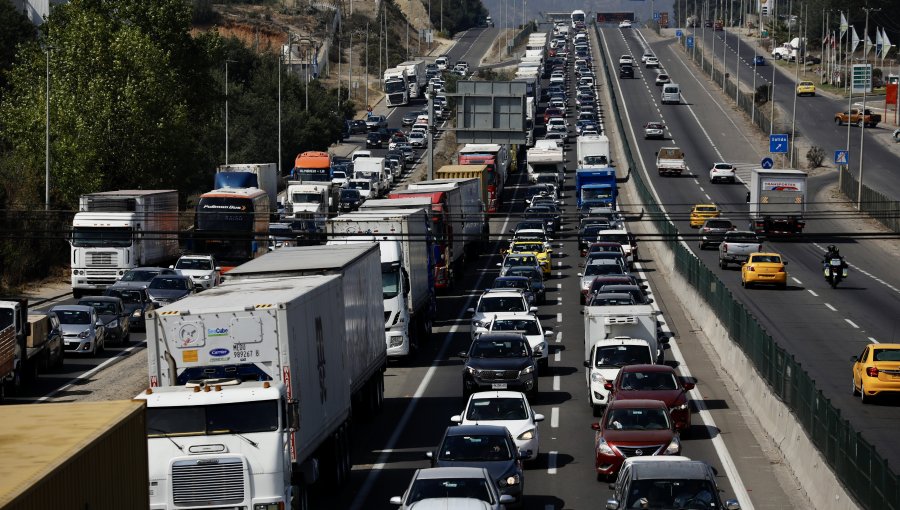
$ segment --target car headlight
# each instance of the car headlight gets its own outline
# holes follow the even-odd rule
[[[138,308],[133,311],[131,315],[132,317],[139,318],[142,316],[142,309]]]
[[[678,411],[684,411],[688,409],[689,405],[686,401],[685,403],[675,406],[670,409],[671,412]]]
[[[615,453],[612,449],[608,444],[604,438],[600,438],[597,442],[597,446],[596,447],[598,452],[605,455],[615,455]]]
[[[481,372],[479,370],[472,367],[466,366],[465,369],[468,374],[473,375],[477,375]]]
[[[535,429],[532,428],[524,432],[517,437],[518,440],[530,440],[534,438],[535,434],[534,435]]]
[[[472,322],[472,326],[473,328],[477,328],[486,326],[486,323],[482,321],[476,320]]]
[[[534,365],[531,365],[520,371],[520,375],[525,375],[530,374],[534,372]]]
[[[91,336],[91,331],[89,330],[84,330],[78,334],[78,338],[83,339],[85,339]]]
[[[606,382],[605,378],[603,376],[600,372],[592,372],[590,376],[591,380],[592,383],[605,384]]]
[[[110,321],[107,325],[108,327],[113,328],[117,328],[119,325],[119,323],[117,319]]]
[[[512,486],[516,485],[520,483],[520,478],[518,474],[512,474],[500,479],[497,484],[501,487],[505,487]]]
[[[210,275],[206,274],[208,275],[203,275],[202,278],[204,280],[209,280],[211,278]]]
[[[676,435],[672,440],[663,453],[666,455],[677,455],[680,451],[680,440]]]

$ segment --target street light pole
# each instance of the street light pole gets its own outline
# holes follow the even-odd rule
[[[859,168],[858,194],[857,199],[857,209],[861,211],[863,180],[863,166],[864,144],[865,120],[866,98],[867,87],[871,82],[871,74],[867,71],[864,75],[862,106],[860,113],[862,120],[860,131],[860,145]],[[866,15],[865,27],[863,37],[863,51],[864,57],[867,56],[868,28],[869,12],[880,12],[881,8],[874,8],[864,7]]]
[[[281,100],[282,78],[282,62],[284,58],[284,52],[282,48],[278,62],[278,148],[277,152],[278,156],[277,167],[279,177],[283,175],[282,172],[282,104]]]
[[[49,115],[50,101],[50,53],[52,48],[49,45],[46,49],[46,79],[45,102],[45,211],[49,211],[50,173],[50,119]]]
[[[228,64],[237,61],[226,59],[225,64],[225,164],[228,165],[229,155],[229,108],[228,101],[229,97],[228,92]]]

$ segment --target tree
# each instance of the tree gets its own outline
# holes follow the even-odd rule
[[[36,39],[37,32],[25,15],[20,12],[9,2],[0,2],[0,97],[2,97],[2,91],[6,86],[5,71],[11,68],[19,45]]]

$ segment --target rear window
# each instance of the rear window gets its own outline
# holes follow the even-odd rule
[[[873,352],[873,361],[900,361],[900,349],[875,349]]]
[[[726,220],[711,220],[706,222],[706,226],[710,228],[730,228],[733,226],[731,222]]]

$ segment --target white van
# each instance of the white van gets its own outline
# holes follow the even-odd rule
[[[680,86],[675,83],[664,84],[661,96],[661,100],[662,104],[680,104],[681,100],[680,90]]]

